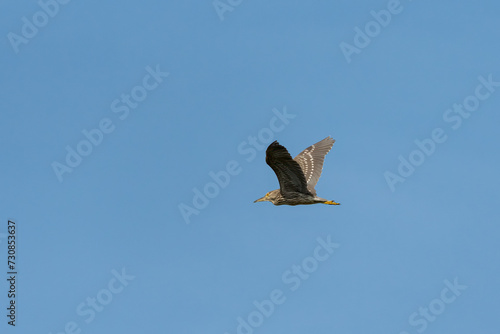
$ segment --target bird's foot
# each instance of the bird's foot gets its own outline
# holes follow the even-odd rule
[[[339,205],[341,204],[334,201],[328,200],[330,201],[325,201],[324,204],[333,205]]]

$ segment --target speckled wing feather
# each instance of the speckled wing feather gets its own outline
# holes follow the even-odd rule
[[[335,141],[335,140],[330,137],[327,137],[319,142],[310,146],[303,151],[293,159],[298,163],[302,170],[306,181],[308,190],[312,193],[316,195],[315,189],[314,189],[321,175],[325,156],[331,149]]]

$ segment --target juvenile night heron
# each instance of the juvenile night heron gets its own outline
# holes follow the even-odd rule
[[[266,163],[272,168],[276,175],[280,184],[280,188],[267,193],[264,197],[256,200],[255,202],[269,201],[276,205],[296,205],[315,204],[320,203],[332,205],[339,205],[339,203],[321,198],[316,195],[315,187],[321,175],[325,155],[329,152],[335,141],[332,137],[328,137],[307,148],[293,159],[285,147],[275,141],[269,145],[266,151]]]

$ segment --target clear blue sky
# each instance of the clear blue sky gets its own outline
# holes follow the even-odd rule
[[[119,2],[34,0],[0,4],[1,59],[0,140],[1,158],[0,193],[0,272],[7,278],[7,219],[17,223],[16,329],[7,324],[8,282],[0,283],[0,331],[23,333],[317,333],[498,333],[499,296],[499,212],[500,38],[499,3],[493,0],[470,2],[416,0],[386,1],[218,1],[123,1]],[[278,186],[275,175],[265,163],[265,147],[275,138],[294,155],[328,135],[336,139],[316,189],[319,195],[343,204],[288,207],[252,202]],[[208,192],[209,198],[194,198],[197,192]]]

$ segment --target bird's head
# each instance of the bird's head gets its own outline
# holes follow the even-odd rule
[[[279,190],[274,190],[272,191],[267,193],[265,196],[254,201],[254,203],[259,202],[268,201],[274,203],[275,199],[277,198],[279,194]]]

